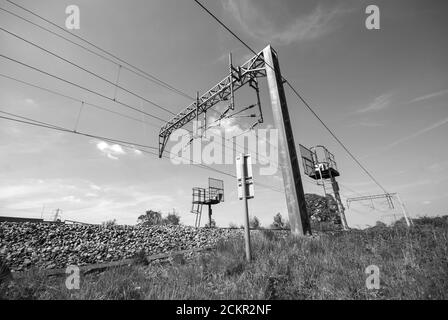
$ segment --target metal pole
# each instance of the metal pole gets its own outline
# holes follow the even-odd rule
[[[210,203],[208,206],[209,223],[209,225],[210,229],[212,226],[212,208]]]
[[[197,92],[196,101],[196,132],[194,132],[195,137],[199,136],[198,135],[199,123],[199,92]]]
[[[325,198],[327,194],[326,192],[325,183],[325,182],[323,178],[321,167],[322,166],[318,165],[319,173],[320,175],[320,179],[323,187]]]
[[[230,98],[231,100],[230,105],[230,109],[233,110],[234,110],[234,98],[233,81],[233,68],[232,53],[229,53],[229,62],[230,80]]]
[[[405,206],[400,197],[397,193],[396,195],[397,199],[402,209],[403,214],[407,225],[409,227],[411,226],[410,219],[409,221]]]
[[[251,260],[251,250],[250,239],[249,218],[248,203],[247,194],[247,190],[246,179],[247,175],[246,168],[246,159],[243,154],[240,154],[241,163],[242,185],[242,193],[244,205],[244,217],[245,221],[244,225],[245,229],[245,243],[246,259],[249,263]]]
[[[345,213],[345,209],[342,202],[339,191],[339,186],[337,181],[336,181],[335,177],[331,176],[332,187],[334,192],[338,207],[338,209],[343,227],[344,230],[348,230],[348,224],[346,220]]]
[[[296,149],[294,141],[293,132],[283,85],[283,79],[281,74],[277,55],[270,45],[263,50],[266,67],[267,80],[270,93],[274,122],[275,126],[278,130],[279,146],[278,145],[279,155],[279,165],[282,172],[289,218],[291,226],[291,234],[295,236],[300,236],[308,233],[311,234],[311,227],[307,211],[305,198]]]

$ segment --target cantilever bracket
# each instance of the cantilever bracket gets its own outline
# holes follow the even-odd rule
[[[253,79],[261,77],[266,77],[267,73],[266,68],[266,64],[264,60],[264,51],[262,51],[250,59],[242,65],[236,68],[230,61],[229,73],[226,77],[192,103],[186,108],[161,127],[159,134],[159,156],[161,157],[163,153],[170,135],[176,130],[181,128],[195,119],[201,114],[206,113],[206,111],[221,101],[226,101],[231,100],[230,106],[233,108],[234,104],[233,98],[234,92],[246,84]]]

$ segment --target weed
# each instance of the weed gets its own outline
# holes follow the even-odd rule
[[[8,285],[1,285],[0,296],[9,299],[202,299],[415,299],[448,299],[448,218],[424,218],[414,221],[414,227],[410,229],[401,224],[390,227],[376,227],[365,230],[321,234],[318,238],[304,237],[300,238],[284,237],[265,230],[252,233],[252,248],[254,260],[250,263],[245,262],[244,240],[240,235],[218,243],[216,250],[201,254],[187,261],[179,257],[172,257],[172,263],[167,264],[157,263],[145,264],[142,251],[135,255],[136,265],[110,269],[102,273],[83,276],[80,290],[73,292],[68,291],[64,284],[66,278],[46,278],[37,270],[31,271],[22,280],[14,280]],[[380,270],[380,289],[367,290],[365,269],[370,265],[377,265]]]

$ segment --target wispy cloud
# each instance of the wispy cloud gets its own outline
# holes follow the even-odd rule
[[[25,100],[24,98],[25,106],[30,107],[37,107],[39,106],[37,102],[34,99],[30,98],[26,98]]]
[[[387,149],[393,147],[394,147],[402,143],[418,137],[422,135],[438,128],[448,123],[448,117],[439,121],[410,135],[397,140],[386,146]]]
[[[309,13],[300,16],[286,24],[281,26],[273,20],[261,9],[257,6],[257,2],[253,2],[249,0],[228,0],[224,2],[224,8],[231,13],[245,31],[251,36],[274,44],[287,45],[293,43],[315,39],[326,35],[335,30],[335,21],[349,11],[340,7],[324,7],[319,5]]]
[[[427,100],[448,94],[448,89],[444,90],[443,90],[429,94],[418,97],[410,101],[410,103],[419,102]]]
[[[379,122],[361,121],[362,122],[357,122],[350,125],[348,126],[351,127],[363,127],[374,128],[383,127],[384,125],[384,124]]]
[[[442,161],[431,164],[425,168],[429,170],[430,171],[435,172],[439,172],[443,171],[448,168],[448,161]]]
[[[114,144],[109,144],[106,142],[102,141],[97,143],[97,148],[102,152],[109,158],[113,160],[119,160],[118,156],[126,154],[126,153],[120,145]]]
[[[362,113],[375,112],[383,110],[387,108],[391,105],[392,95],[391,93],[387,94],[384,94],[374,99],[374,101],[367,106],[363,108],[356,111],[358,113]]]
[[[420,136],[438,128],[446,124],[448,124],[448,117],[446,118],[441,120],[427,127],[417,131],[412,134],[396,140],[389,144],[384,146],[381,148],[373,152],[363,156],[361,159],[365,159],[372,156],[377,156],[390,149],[410,140],[414,139]]]

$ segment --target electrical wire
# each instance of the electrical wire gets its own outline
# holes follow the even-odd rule
[[[154,124],[141,119],[135,118],[122,113],[111,110],[105,107],[100,106],[71,96],[40,86],[21,80],[4,74],[0,73],[0,77],[1,77],[35,88],[44,91],[72,100],[98,109],[110,113],[114,114],[127,119],[143,123],[156,128],[159,128],[159,125]]]
[[[168,113],[175,115],[175,113],[160,105],[148,99],[143,97],[140,95],[109,80],[101,76],[96,73],[85,68],[55,53],[40,46],[35,43],[24,38],[12,32],[0,27],[0,30],[7,33],[12,36],[29,44],[57,58],[95,77],[113,86],[117,89],[123,90],[123,91],[132,95]],[[113,100],[116,101],[116,90]]]
[[[91,138],[95,138],[100,140],[112,142],[120,145],[127,148],[136,149],[135,147],[143,148],[153,150],[158,150],[158,147],[146,145],[141,144],[133,142],[106,137],[80,132],[44,122],[36,120],[31,119],[26,117],[11,113],[6,112],[0,110],[0,113],[7,114],[16,118],[1,116],[0,115],[0,119],[21,123],[22,124],[54,130],[62,132],[74,134]],[[194,163],[191,165],[201,168],[234,178],[237,178],[236,175],[217,169],[211,167],[203,164],[198,163]],[[266,188],[276,192],[283,193],[283,191],[276,189],[262,183],[254,183],[254,184],[263,188]],[[145,150],[138,150],[144,153],[151,154],[158,158],[158,153]],[[163,157],[171,160],[171,157],[165,156]],[[169,153],[173,155],[170,151]],[[183,158],[187,160],[189,159]]]
[[[286,78],[282,77],[282,78],[295,94],[299,99],[312,113],[332,136],[342,147],[349,155],[374,182],[386,193],[388,193],[385,188],[381,185],[365,167],[342,142],[334,133],[325,123],[321,118],[311,107],[308,103],[298,92],[294,87]],[[198,0],[192,0],[205,11],[215,20],[230,33],[242,44],[254,54],[258,54],[252,48],[239,37],[217,17],[209,10]],[[274,68],[267,63],[265,64],[274,70]]]
[[[80,89],[84,90],[93,94],[121,105],[125,107],[146,115],[153,118],[161,121],[166,123],[166,120],[164,119],[129,105],[116,99],[111,98],[105,95],[88,88],[82,86],[73,82],[47,72],[38,68],[25,63],[10,57],[0,54],[0,57],[11,61],[31,69],[38,72],[46,75],[61,81],[67,83]]]
[[[1,8],[0,9],[38,27],[73,44],[86,50],[108,61],[117,65],[120,65],[128,71],[133,73],[143,78],[167,89],[184,97],[189,99],[194,100],[195,98],[178,89],[157,77],[131,64],[106,50],[91,42],[79,36],[74,34],[59,26],[57,24],[30,10],[11,1],[6,1],[11,4],[31,14],[63,31],[76,38],[86,43],[100,51],[120,62],[121,63],[116,62],[77,43],[65,37],[20,16],[5,9]]]

